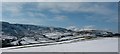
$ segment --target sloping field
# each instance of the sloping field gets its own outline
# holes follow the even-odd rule
[[[71,43],[63,44],[52,45],[46,46],[31,47],[25,48],[14,49],[2,48],[3,53],[4,52],[118,52],[118,38],[102,38],[104,39],[93,40],[87,41],[83,41]]]

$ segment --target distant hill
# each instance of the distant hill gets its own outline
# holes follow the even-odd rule
[[[65,33],[66,32],[71,32],[73,31],[62,28],[49,27],[39,26],[32,25],[18,24],[11,24],[7,22],[2,22],[2,35],[6,35],[11,36],[19,37],[23,36],[21,37],[28,36],[33,36],[42,35],[44,33],[57,32]]]

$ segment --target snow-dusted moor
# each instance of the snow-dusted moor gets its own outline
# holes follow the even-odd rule
[[[104,2],[99,3],[95,2],[83,2],[85,3],[79,2],[44,2],[11,2],[9,3],[5,2],[3,3],[2,4],[2,20],[0,20],[0,22],[2,29],[0,32],[1,33],[0,38],[0,39],[2,42],[2,50],[5,52],[118,52],[118,38],[120,37],[120,33],[118,31],[118,19],[117,17],[118,15],[117,11],[118,7],[118,3],[114,2],[108,3],[110,2],[102,3]]]

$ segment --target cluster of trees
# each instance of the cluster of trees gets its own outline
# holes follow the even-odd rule
[[[2,39],[2,47],[7,47],[14,46],[10,44],[12,41],[16,41],[13,39]]]

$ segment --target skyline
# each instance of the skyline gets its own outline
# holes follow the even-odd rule
[[[2,20],[0,20],[0,21],[4,21],[12,23],[26,24],[41,25],[47,26],[64,27],[75,26],[81,28],[81,27],[85,27],[89,26],[94,27],[98,29],[106,29],[111,30],[115,32],[117,32],[118,28],[118,6],[117,2],[54,2],[56,3],[48,2],[43,3],[45,2],[16,2],[10,3],[5,2],[3,3],[2,4]]]

